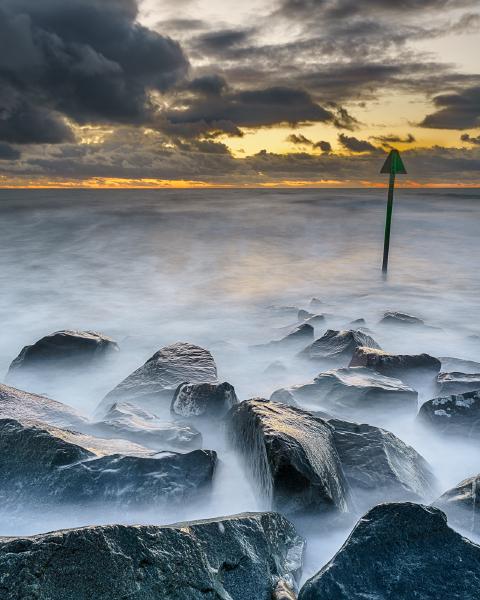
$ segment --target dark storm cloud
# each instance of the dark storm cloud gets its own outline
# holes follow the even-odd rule
[[[0,141],[0,160],[7,161],[13,161],[19,159],[21,155],[20,151],[6,143]]]
[[[332,148],[330,142],[319,140],[321,141],[314,142],[305,136],[301,134],[291,134],[285,139],[292,144],[303,146],[307,146],[312,148],[321,150],[323,152],[331,152]]]
[[[242,45],[247,41],[251,34],[251,30],[239,29],[225,29],[206,33],[199,36],[193,41],[193,44],[197,49],[206,53],[221,53],[232,47]]]
[[[437,111],[429,115],[427,115],[420,125],[424,127],[444,129],[463,129],[480,127],[480,85],[454,93],[437,95],[433,100],[436,107]]]
[[[383,144],[392,144],[397,143],[408,144],[413,143],[417,140],[415,138],[411,133],[403,137],[397,135],[391,134],[390,135],[376,136],[371,136],[371,138]]]
[[[480,146],[480,135],[475,137],[471,136],[468,134],[464,134],[461,136],[461,140],[463,141],[471,144]]]
[[[372,152],[378,150],[375,146],[369,142],[365,140],[361,140],[355,137],[341,134],[337,137],[339,141],[342,146],[350,151],[355,153]]]
[[[51,143],[70,139],[71,135],[58,114],[62,114],[80,123],[93,122],[111,122],[144,123],[150,121],[153,110],[148,97],[148,90],[165,91],[179,80],[187,71],[187,62],[179,44],[136,23],[137,7],[134,0],[1,0],[0,5],[0,112],[1,116],[0,135],[9,141]],[[19,125],[19,116],[30,124],[30,133]],[[46,128],[53,130],[50,136],[44,132]],[[40,112],[45,119],[43,130]]]

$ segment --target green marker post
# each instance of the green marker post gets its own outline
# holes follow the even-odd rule
[[[385,230],[384,247],[382,271],[385,276],[388,270],[388,263],[390,242],[391,224],[392,220],[393,204],[394,190],[396,174],[407,174],[406,170],[398,150],[392,149],[385,162],[380,172],[382,174],[388,173],[390,177],[389,182]]]

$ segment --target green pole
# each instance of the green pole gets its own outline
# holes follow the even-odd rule
[[[386,217],[385,230],[384,247],[383,260],[382,271],[385,275],[388,270],[388,266],[389,250],[390,242],[391,226],[393,207],[393,201],[395,181],[395,171],[392,167],[390,174],[388,196]]]

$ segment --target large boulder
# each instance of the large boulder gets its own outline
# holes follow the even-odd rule
[[[230,384],[226,382],[220,384],[202,383],[196,384],[184,383],[179,386],[175,392],[171,405],[171,412],[176,416],[187,418],[199,418],[218,419],[224,416],[238,401],[234,387]]]
[[[334,361],[339,363],[348,364],[357,348],[364,346],[368,346],[374,348],[379,348],[376,342],[370,336],[359,330],[343,330],[339,331],[333,330],[327,330],[324,335],[302,351],[299,356],[315,361]]]
[[[82,369],[96,364],[109,354],[118,350],[118,345],[110,338],[94,331],[84,331],[62,330],[43,337],[32,345],[25,346],[10,365],[7,377],[9,382],[15,382],[27,376],[38,374],[45,376],[52,371],[59,372],[72,369]]]
[[[474,391],[461,394],[431,399],[423,404],[420,409],[417,419],[423,424],[428,426],[436,432],[466,438],[477,438],[480,431],[480,391]]]
[[[152,413],[138,406],[124,402],[116,402],[108,411],[104,418],[91,426],[103,437],[127,439],[155,450],[164,450],[185,451],[202,448],[202,435],[198,430],[187,424],[164,420]]]
[[[33,510],[41,511],[43,506],[75,506],[79,510],[86,509],[88,504],[106,503],[110,506],[136,506],[185,501],[210,485],[216,464],[216,452],[198,450],[186,454],[166,453],[153,454],[140,446],[123,441],[105,440],[35,422],[21,422],[11,419],[0,419],[0,508],[8,514],[17,511]]]
[[[205,600],[209,599],[238,600],[270,600],[280,581],[285,581],[289,587],[294,585],[301,572],[304,542],[297,534],[292,524],[277,513],[246,513],[236,516],[182,523],[166,526],[133,526],[111,525],[64,530],[22,538],[0,538],[0,586],[3,600],[37,599],[42,600],[108,600],[124,598],[139,600]]]
[[[480,534],[480,474],[466,479],[440,496],[433,504],[446,513],[450,524],[467,533],[472,533],[478,537]]]
[[[196,383],[215,383],[217,379],[217,371],[214,359],[208,350],[192,344],[179,342],[163,348],[157,352],[143,365],[126,378],[104,397],[97,410],[97,414],[104,414],[115,402],[126,401],[154,411],[162,407],[169,406],[177,387],[183,382]]]
[[[439,359],[441,362],[441,368],[442,372],[458,372],[474,374],[476,373],[480,373],[480,362],[472,361],[466,359],[462,359],[453,357],[440,357]]]
[[[351,600],[355,599],[396,600],[475,600],[479,597],[480,581],[480,547],[449,528],[444,514],[438,509],[410,503],[382,504],[373,508],[359,521],[348,539],[339,551],[318,573],[305,583],[299,594],[299,600]]]
[[[368,347],[364,347],[356,348],[350,363],[350,367],[360,366],[367,367],[385,375],[398,378],[407,382],[416,382],[424,378],[432,379],[436,377],[440,370],[441,364],[439,360],[427,354],[413,355],[402,355],[390,354],[376,348]]]
[[[345,512],[349,509],[347,487],[334,441],[332,428],[324,421],[296,408],[261,399],[252,399],[240,403],[231,410],[228,416],[228,436],[243,458],[246,466],[265,500],[273,509],[288,513],[320,513],[328,511]]]
[[[334,428],[334,441],[342,466],[346,478],[357,506],[363,508],[379,502],[398,500],[420,501],[432,497],[438,484],[428,464],[422,456],[392,433],[381,428],[366,424],[360,424],[329,418],[328,423]]]
[[[480,390],[480,372],[474,373],[452,372],[445,372],[439,374],[437,378],[438,390],[440,395],[448,395],[459,394],[472,391]]]
[[[396,413],[407,413],[416,414],[417,408],[417,392],[397,379],[386,376],[365,367],[351,367],[331,370],[320,374],[309,384],[292,386],[288,388],[275,391],[270,398],[276,401],[280,401],[289,394],[299,405],[309,407],[320,407],[334,414],[347,417],[364,418],[369,415],[373,414],[377,416],[383,415],[390,416]]]

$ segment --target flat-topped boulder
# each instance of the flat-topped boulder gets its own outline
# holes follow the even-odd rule
[[[477,536],[480,534],[480,474],[466,479],[440,496],[433,504],[447,514],[449,524],[457,528],[466,533],[472,533]]]
[[[143,445],[151,449],[158,450],[187,451],[202,448],[202,436],[200,432],[190,425],[175,421],[165,421],[154,414],[138,406],[124,402],[118,402],[111,407],[103,419],[93,424],[94,429],[100,435],[110,438],[123,438]]]
[[[417,414],[417,392],[398,379],[386,376],[366,367],[350,367],[330,370],[319,374],[310,384],[298,385],[275,391],[270,399],[280,401],[280,397],[290,395],[300,406],[322,408],[334,414],[349,417],[363,418],[367,415],[374,414],[379,417],[381,414],[390,415],[397,413]]]
[[[360,366],[367,367],[385,375],[392,377],[396,377],[404,381],[410,381],[425,377],[428,378],[436,377],[440,370],[441,364],[438,359],[427,354],[411,355],[390,354],[377,348],[367,347],[359,347],[355,349],[349,366],[352,367]]]
[[[452,357],[440,357],[439,359],[441,362],[441,372],[452,372],[475,373],[480,373],[480,362],[472,361],[470,360]]]
[[[0,580],[5,600],[27,599],[46,600],[109,600],[124,598],[147,600],[171,599],[180,600],[204,600],[211,598],[234,600],[271,600],[280,580],[293,587],[301,572],[304,543],[290,522],[277,513],[246,513],[234,516],[162,526],[136,526],[114,525],[94,526],[58,531],[27,537],[0,538]]]
[[[122,440],[105,440],[35,422],[21,422],[11,419],[0,419],[0,509],[11,514],[17,511],[39,511],[46,506],[74,506],[78,510],[86,509],[87,505],[105,503],[110,506],[139,506],[187,500],[210,485],[216,464],[216,452],[197,450],[186,454],[168,453],[154,454],[141,446]]]
[[[170,408],[173,415],[189,419],[201,418],[218,419],[224,416],[238,401],[234,387],[226,381],[220,384],[204,383],[184,383],[179,386],[175,392]]]
[[[238,404],[228,413],[228,437],[244,459],[245,465],[264,499],[274,509],[287,513],[323,513],[329,511],[344,513],[348,510],[348,499],[347,486],[335,446],[332,428],[324,421],[296,408],[261,399],[251,399]]]
[[[10,365],[7,377],[9,382],[14,382],[27,376],[53,371],[60,371],[82,369],[97,364],[108,355],[118,350],[118,345],[114,340],[100,333],[89,331],[62,330],[43,337],[32,345],[25,346]]]
[[[480,390],[480,372],[474,373],[452,372],[443,372],[438,375],[437,378],[438,393],[443,396],[448,395],[459,394],[472,391]]]
[[[328,423],[334,428],[334,443],[340,458],[343,470],[357,507],[370,506],[374,503],[396,500],[404,500],[421,501],[433,497],[438,485],[427,461],[413,448],[405,443],[392,433],[382,428],[335,419],[328,419]]]
[[[81,415],[78,411],[67,405],[44,396],[31,393],[6,385],[0,384],[0,418],[27,419],[44,422],[61,427],[72,427],[76,429],[85,430],[89,425],[87,419]]]
[[[435,398],[424,403],[421,407],[417,418],[419,422],[427,426],[438,433],[446,434],[466,438],[477,438],[480,432],[480,391],[474,391],[461,394]]]
[[[402,326],[421,326],[425,324],[424,320],[415,316],[408,314],[400,312],[392,311],[388,311],[384,313],[384,317],[380,320],[379,325]]]
[[[180,384],[185,382],[194,383],[217,383],[217,371],[215,361],[209,351],[193,344],[179,342],[163,348],[157,352],[140,367],[127,377],[105,396],[97,410],[98,415],[104,414],[115,402],[124,401],[138,405],[154,412],[156,408],[169,406],[175,391]]]
[[[324,335],[302,351],[299,356],[316,361],[334,361],[342,363],[348,363],[351,359],[356,349],[363,346],[367,346],[378,349],[380,348],[373,338],[361,331],[357,330],[328,330]]]
[[[299,600],[351,600],[355,599],[428,600],[477,600],[480,587],[480,546],[461,536],[448,526],[446,516],[438,509],[410,503],[379,504],[369,511],[357,524],[346,542],[333,558],[315,575],[305,583],[299,594]]]

